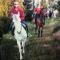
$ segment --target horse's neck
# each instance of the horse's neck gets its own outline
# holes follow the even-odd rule
[[[17,31],[21,30],[21,26],[22,28],[21,24],[21,20],[18,14],[15,14],[12,16],[15,28]]]

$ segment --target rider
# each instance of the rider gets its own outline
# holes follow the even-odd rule
[[[19,2],[15,1],[13,2],[13,5],[9,12],[11,17],[12,16],[12,14],[17,14],[19,12],[20,15],[20,18],[21,18],[21,23],[23,27],[27,30],[27,35],[28,35],[28,26],[27,26],[27,22],[25,21],[25,14],[24,14],[24,11],[23,8],[21,6],[19,6]],[[10,18],[12,18],[10,17]]]
[[[42,3],[41,5],[38,5],[35,9],[34,11],[35,15],[35,19],[34,17],[36,26],[35,28],[35,32],[36,31],[38,27],[38,38],[40,35],[40,33],[42,38],[43,26],[43,19],[44,21],[43,16],[43,9],[44,7]],[[41,28],[41,29],[40,30],[40,28]]]
[[[41,12],[43,8],[43,7],[42,3],[41,6],[39,5],[35,8],[34,13],[35,11],[35,23],[39,22],[39,19],[41,22],[42,18],[41,20],[42,16],[42,13]]]

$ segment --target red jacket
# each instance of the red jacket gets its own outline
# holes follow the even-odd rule
[[[37,14],[40,14],[41,8],[37,8],[39,7],[35,8],[34,12]]]
[[[19,12],[20,14],[21,21],[22,20],[26,19],[25,18],[24,11],[20,6],[16,7],[13,6],[10,11],[10,15],[11,13],[16,14]]]
[[[34,11],[35,12],[37,13],[35,14],[40,14],[41,10],[43,7],[43,5],[36,7]]]

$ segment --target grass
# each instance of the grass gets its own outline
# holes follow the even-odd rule
[[[44,27],[45,30],[44,30],[44,34],[43,34],[44,36],[41,38],[40,37],[38,38],[37,35],[35,34],[34,29],[35,28],[35,25],[31,22],[28,23],[28,26],[29,26],[29,33],[31,33],[32,34],[32,37],[30,37],[28,38],[28,42],[26,43],[25,50],[26,51],[24,55],[24,60],[59,60],[60,59],[60,53],[59,52],[60,52],[60,40],[52,40],[51,35],[52,35],[52,31],[53,31],[51,28],[52,26],[47,25],[47,26]],[[19,52],[18,52],[18,47],[16,47],[17,46],[16,41],[12,39],[9,39],[9,37],[11,37],[9,34],[11,33],[9,33],[5,35],[1,43],[1,45],[0,45],[0,53],[1,53],[1,58],[2,58],[1,60],[18,60],[19,59]],[[51,23],[52,21],[49,20],[49,23]],[[53,21],[56,21],[56,19],[53,19]],[[60,20],[58,19],[59,22]],[[46,34],[44,35],[44,34]],[[51,29],[51,30],[50,29]],[[9,35],[9,36],[8,35]],[[46,35],[46,36],[45,36]]]

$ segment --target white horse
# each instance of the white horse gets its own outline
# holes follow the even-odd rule
[[[21,20],[19,16],[19,14],[13,14],[12,18],[14,19],[12,20],[14,24],[15,29],[14,32],[14,36],[17,42],[17,43],[19,50],[20,56],[20,60],[23,59],[22,53],[26,52],[25,51],[24,49],[26,41],[27,41],[27,34],[25,30],[21,24]]]
[[[56,18],[58,16],[59,12],[57,9],[53,11],[53,17]]]

